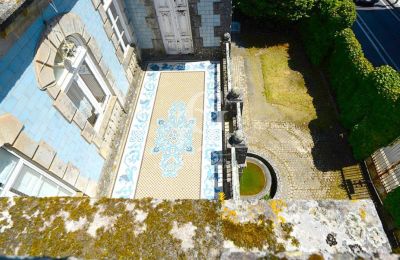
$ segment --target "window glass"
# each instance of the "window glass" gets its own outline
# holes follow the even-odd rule
[[[84,116],[93,125],[94,125],[97,119],[97,115],[95,109],[76,82],[77,81],[72,81],[70,86],[67,92],[67,95],[75,106]]]
[[[122,50],[125,50],[126,46],[127,48],[128,42],[128,41],[126,37],[125,32],[122,36],[122,41],[120,43]]]
[[[114,21],[117,19],[118,15],[116,8],[113,2],[112,2],[109,7],[109,9],[111,13],[112,17],[109,17]]]
[[[11,173],[14,169],[19,159],[4,149],[0,147],[0,191],[2,190],[4,185],[8,179]]]
[[[122,50],[125,52],[129,43],[126,36],[126,33],[123,26],[122,21],[121,15],[120,15],[114,2],[111,2],[111,3],[107,9],[107,13],[110,20],[112,24],[114,32],[117,38]]]
[[[87,63],[84,61],[80,68],[79,73],[79,74],[97,101],[102,104],[105,100],[106,98],[106,94],[103,90]]]
[[[41,174],[37,172],[31,168],[25,165],[24,164],[16,180],[12,186],[12,188],[21,193],[25,195],[32,196],[37,196],[39,192],[42,182],[40,179]]]
[[[72,194],[72,193],[61,187],[59,187],[59,190],[57,196],[71,196]]]
[[[50,180],[44,177],[42,177],[42,184],[39,192],[37,196],[42,197],[56,196],[58,193],[58,191],[57,184]]]

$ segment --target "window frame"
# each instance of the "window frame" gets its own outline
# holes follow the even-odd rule
[[[126,19],[124,14],[121,5],[118,0],[104,0],[102,5],[105,12],[106,12],[107,16],[110,21],[113,31],[117,38],[118,44],[122,47],[122,51],[124,55],[125,56],[128,51],[130,44],[133,42],[130,33],[129,28],[127,25]],[[117,17],[115,18],[112,13],[110,8],[111,4],[114,4],[115,9],[117,13]],[[119,19],[123,29],[121,33],[116,23]],[[123,36],[125,35],[127,42],[126,46],[123,43]]]
[[[63,182],[52,176],[29,161],[15,152],[6,147],[2,146],[0,149],[4,149],[7,152],[16,157],[18,161],[8,177],[5,183],[0,192],[0,197],[4,197],[21,196],[20,194],[16,193],[11,190],[21,172],[24,165],[29,168],[33,169],[36,172],[40,174],[40,179],[45,178],[56,184],[58,192],[60,191],[60,187],[65,190],[66,190],[72,194],[68,196],[75,196],[76,191]],[[53,195],[56,196],[58,195]]]
[[[73,81],[75,81],[78,86],[89,100],[91,104],[99,114],[93,127],[96,132],[98,132],[101,126],[104,116],[104,114],[112,94],[105,80],[99,71],[93,59],[87,49],[83,45],[77,44],[77,54],[72,63],[73,71],[64,70],[63,74],[60,78],[61,91],[65,93],[69,90]],[[106,96],[105,101],[101,104],[98,102],[85,82],[79,75],[79,69],[84,62],[85,62]]]

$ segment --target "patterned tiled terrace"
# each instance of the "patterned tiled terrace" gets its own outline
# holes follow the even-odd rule
[[[146,73],[137,102],[119,168],[115,186],[113,192],[113,197],[132,198],[141,198],[148,197],[166,199],[213,199],[219,190],[218,183],[219,168],[214,155],[222,150],[222,123],[216,118],[221,107],[220,98],[219,71],[219,64],[208,61],[201,62],[153,63],[148,65]]]

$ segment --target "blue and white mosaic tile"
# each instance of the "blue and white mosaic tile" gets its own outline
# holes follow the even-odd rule
[[[195,119],[188,120],[186,116],[186,105],[182,102],[175,102],[168,111],[168,120],[160,119],[158,121],[158,126],[155,146],[153,149],[154,153],[162,152],[162,157],[160,165],[164,177],[176,177],[178,170],[183,166],[183,153],[188,152],[193,152],[193,128],[195,124]]]
[[[219,191],[217,187],[219,156],[222,150],[222,123],[215,120],[216,116],[221,109],[221,98],[219,78],[219,64],[208,61],[195,62],[155,63],[149,64],[138,100],[116,181],[112,197],[129,198],[134,197],[138,180],[153,108],[155,101],[161,71],[205,71],[203,138],[202,147],[202,159],[201,178],[201,199],[214,199]],[[177,172],[182,165],[182,154],[186,152],[192,152],[192,133],[196,120],[186,117],[186,108],[184,104],[178,102],[173,104],[169,111],[168,119],[159,119],[156,141],[153,149],[154,153],[162,152],[162,159],[159,166],[163,169],[163,175],[172,177],[176,176]],[[172,157],[176,163],[170,163]]]

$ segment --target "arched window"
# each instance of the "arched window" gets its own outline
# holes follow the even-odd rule
[[[54,73],[57,84],[61,89],[69,98],[73,104],[93,127],[97,131],[100,127],[111,93],[103,76],[100,72],[90,52],[78,35],[69,35],[63,41],[57,51],[55,59]]]

